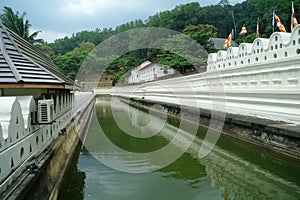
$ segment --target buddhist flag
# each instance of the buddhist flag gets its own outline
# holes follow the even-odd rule
[[[291,23],[291,32],[292,32],[294,27],[298,25],[298,24],[295,11],[294,10],[294,4],[292,1],[292,8]]]
[[[245,35],[247,32],[247,28],[246,30],[245,23],[242,28],[240,33],[241,35]]]
[[[233,36],[233,28],[228,37],[223,44],[223,48],[227,48],[231,46],[231,44]]]
[[[257,20],[256,34],[256,38],[259,38],[260,33],[259,22],[259,17]]]
[[[274,10],[273,14],[274,18],[273,16],[273,26],[275,27],[276,24],[278,28],[279,28],[280,32],[286,32],[286,30],[280,19],[276,14]]]

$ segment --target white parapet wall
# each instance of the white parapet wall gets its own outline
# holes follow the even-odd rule
[[[101,88],[98,88],[94,89],[94,93],[97,95],[109,95],[113,93],[113,89],[115,88],[109,87],[105,87]]]
[[[93,100],[94,96],[93,92],[76,92],[72,94],[61,94],[49,97],[46,99],[53,99],[55,104],[54,109],[54,118],[52,123],[48,124],[39,124],[33,119],[37,110],[37,105],[32,96],[4,97],[0,97],[0,179],[0,193],[4,191],[8,185],[10,185],[14,180],[25,168],[19,169],[21,165],[22,165],[45,150],[51,143],[75,116],[81,111]]]
[[[113,95],[118,96],[137,98],[200,108],[204,109],[221,111],[229,113],[291,123],[300,124],[300,26],[297,26],[292,33],[275,33],[268,39],[259,38],[255,40],[253,44],[242,44],[238,47],[234,48],[230,47],[227,51],[219,51],[218,53],[209,55],[208,62],[207,71],[203,73],[153,82],[135,86],[115,88]]]

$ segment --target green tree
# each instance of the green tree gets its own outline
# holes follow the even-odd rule
[[[31,25],[28,20],[25,20],[24,18],[26,14],[24,11],[20,16],[19,12],[14,13],[11,7],[4,7],[3,12],[0,16],[1,19],[3,24],[10,29],[23,38],[29,42],[33,44],[39,44],[43,43],[43,40],[41,39],[35,39],[37,36],[41,31],[37,31],[31,34],[29,33],[29,29],[31,26]]]
[[[204,47],[206,51],[210,52],[214,52],[215,50],[212,43],[210,42],[209,41],[210,38],[214,38],[217,37],[217,29],[213,25],[209,25],[199,24],[198,26],[192,25],[188,26],[183,30],[183,34],[184,34],[189,36],[196,41],[202,46]]]
[[[95,46],[93,43],[87,42],[89,43],[82,43],[76,48],[72,51],[66,53],[62,55],[58,55],[54,60],[55,64],[58,66],[62,73],[63,73],[73,79],[75,79],[75,78],[80,67],[85,58],[87,57],[89,53]]]
[[[197,44],[197,42],[192,40],[188,37],[181,34],[178,34],[173,36],[167,40],[163,46],[168,51],[162,51],[157,55],[160,59],[159,63],[173,68],[179,72],[184,73],[188,70],[189,71],[195,71],[195,68],[197,68],[201,66],[206,63],[207,57],[207,53],[205,49],[201,48],[199,44]]]
[[[44,43],[45,44],[37,45],[37,46],[40,50],[52,60],[55,58],[55,54],[53,50],[48,44]]]

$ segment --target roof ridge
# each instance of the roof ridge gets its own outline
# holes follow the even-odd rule
[[[10,69],[15,77],[16,81],[18,82],[22,81],[22,77],[18,71],[17,72],[16,67],[6,51],[5,45],[4,42],[3,33],[0,29],[0,40],[1,38],[0,45],[0,49],[2,54]],[[7,32],[3,24],[0,21],[0,26],[5,32],[7,35]],[[18,52],[20,50],[14,45],[16,44],[13,44],[16,48]]]
[[[45,59],[50,59],[46,57],[43,53],[44,52],[41,52],[38,48],[22,38],[17,34],[10,30],[11,29],[6,28],[7,33],[11,38],[11,39],[15,45],[17,45],[17,49],[19,50],[21,55],[36,65],[40,67],[44,70],[49,73],[54,77],[56,77],[59,81],[64,82],[65,82],[62,78],[56,75],[50,71],[48,70],[40,64],[35,61],[24,53],[20,47],[16,44],[15,39],[11,34],[12,34],[19,39],[24,40],[21,42],[24,42],[31,46],[33,49],[34,47],[36,51],[39,51],[44,58]],[[52,69],[52,66],[51,67]]]

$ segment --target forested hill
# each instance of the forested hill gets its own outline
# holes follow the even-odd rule
[[[163,27],[182,32],[187,29],[191,31],[191,24],[194,31],[206,31],[207,27],[212,35],[206,35],[202,40],[210,36],[226,38],[231,30],[234,26],[232,12],[234,15],[238,34],[245,23],[248,32],[246,38],[236,35],[235,40],[238,42],[246,41],[251,43],[255,38],[257,18],[260,17],[260,29],[261,37],[269,37],[272,33],[272,11],[276,10],[278,15],[289,32],[290,27],[291,5],[291,0],[248,0],[234,5],[230,5],[227,0],[221,0],[219,4],[203,7],[197,2],[180,5],[171,10],[159,12],[152,16],[145,21],[139,19],[118,26],[114,29],[110,28],[98,28],[93,31],[84,31],[76,33],[71,36],[56,40],[49,45],[54,51],[55,62],[62,68],[61,64],[70,65],[74,62],[67,59],[75,56],[71,54],[81,54],[78,48],[82,42],[91,45],[96,45],[113,35],[127,30],[142,27]],[[142,60],[149,59],[147,56],[142,57],[135,53],[134,59],[131,57],[127,63],[128,66],[123,66],[124,71],[135,66],[133,66]],[[294,0],[295,11],[300,15],[300,0]],[[77,67],[81,65],[77,58],[77,64],[73,66],[73,71],[70,75],[67,71],[61,70],[73,77]],[[199,41],[199,38],[192,38],[197,40],[202,45],[206,45],[207,41]],[[198,25],[213,25],[203,27]],[[115,70],[120,69],[116,65]],[[141,55],[150,55],[148,54],[142,53]],[[73,50],[77,47],[77,51]],[[85,55],[87,51],[83,51]]]

